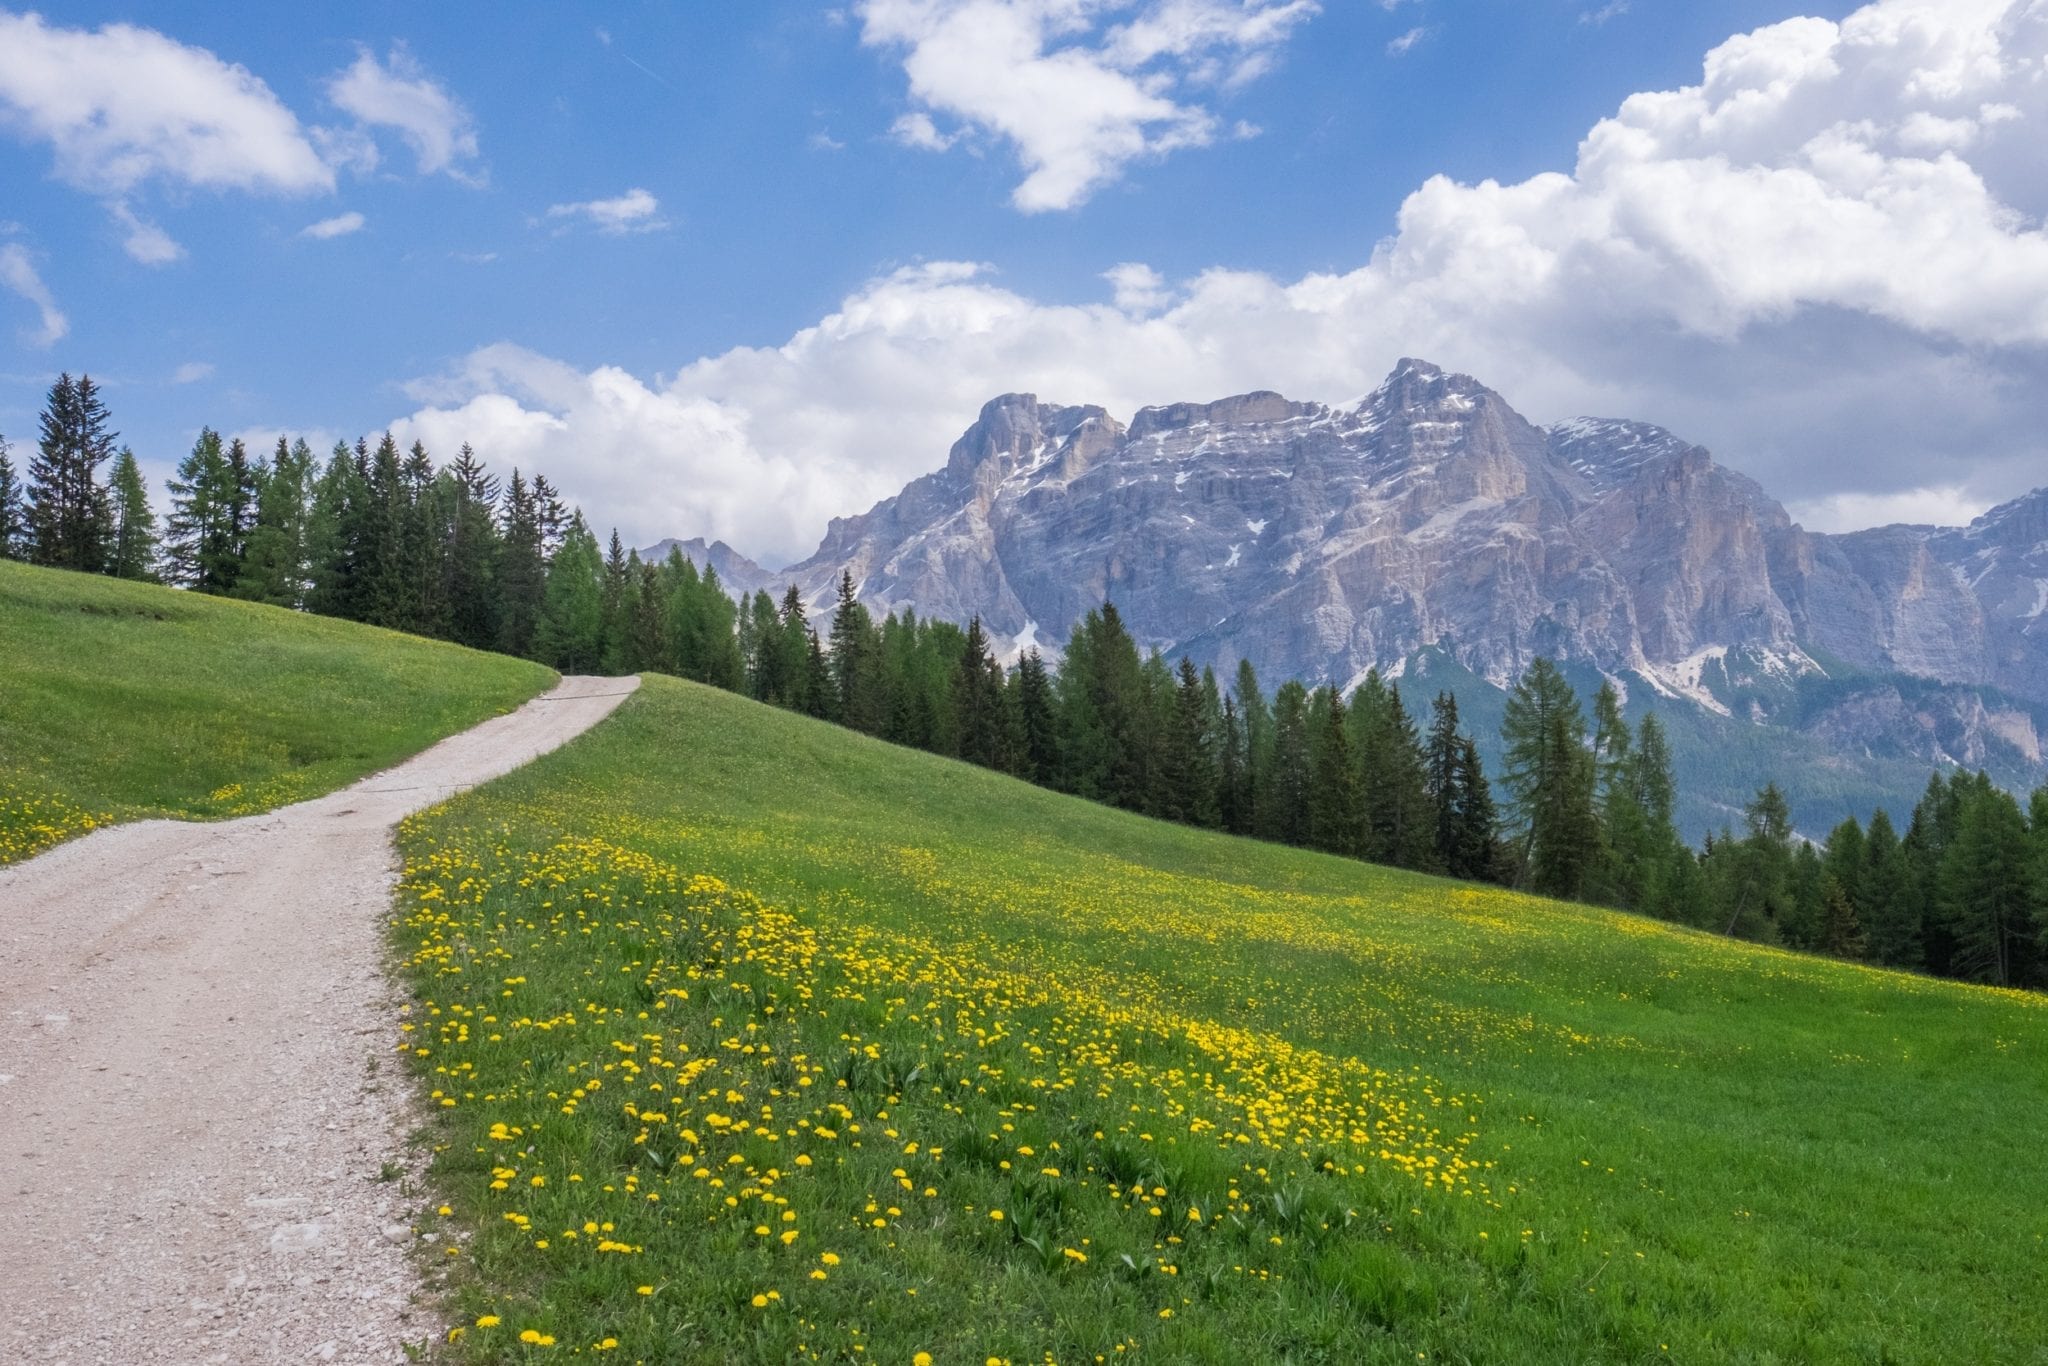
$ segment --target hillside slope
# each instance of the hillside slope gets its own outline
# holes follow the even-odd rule
[[[0,863],[13,862],[100,822],[150,815],[205,817],[246,814],[334,790],[540,693],[554,677],[545,667],[360,625],[163,588],[0,561],[0,646],[6,687],[0,689]]]
[[[1675,930],[1662,924],[1152,823],[676,681],[655,678],[606,725],[553,757],[407,823],[399,937],[419,998],[399,1035],[438,1103],[437,1166],[464,1286],[458,1359],[502,1360],[551,1343],[645,1359],[1032,1361],[1932,1361],[2033,1359],[2048,1336],[2048,1152],[2030,1138],[2048,1122],[2048,1000],[1872,971]]]

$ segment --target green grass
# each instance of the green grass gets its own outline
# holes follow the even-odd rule
[[[407,822],[398,938],[417,995],[399,1036],[439,1110],[429,1129],[447,1212],[422,1216],[457,1287],[456,1360],[541,1361],[576,1353],[632,1360],[1039,1362],[2016,1362],[2048,1359],[2048,1001],[1804,958],[1620,916],[1151,823],[674,681],[653,678],[610,722],[534,766]]]
[[[97,824],[152,815],[204,818],[248,813],[331,791],[530,698],[550,684],[553,674],[541,666],[358,625],[139,584],[0,562],[0,650],[6,686],[0,688],[0,864],[13,861]]]

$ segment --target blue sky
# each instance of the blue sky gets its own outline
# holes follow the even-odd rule
[[[58,368],[101,377],[123,433],[155,470],[166,470],[200,427],[333,438],[396,424],[443,455],[467,438],[493,463],[539,465],[633,539],[707,531],[770,558],[801,553],[823,526],[936,464],[984,397],[1013,387],[1113,408],[1266,386],[1336,402],[1368,389],[1400,353],[1471,369],[1540,421],[1589,408],[1665,422],[1758,476],[1816,525],[1964,514],[2048,479],[2040,382],[2048,324],[2048,250],[2040,234],[2048,16],[2028,0],[1884,0],[1873,6],[1661,0],[864,0],[838,8],[774,0],[745,6],[66,5],[0,15],[0,432],[20,445]],[[1582,143],[1604,126],[1608,151],[1582,165]]]

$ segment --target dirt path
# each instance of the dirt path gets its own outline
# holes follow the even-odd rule
[[[385,929],[397,867],[390,830],[402,816],[517,767],[595,725],[637,685],[637,679],[567,678],[552,692],[336,795],[220,825],[154,821],[106,829],[0,873],[0,1361],[14,1363],[399,1362],[402,1343],[439,1333],[430,1308],[413,1304],[419,1276],[408,1261],[417,1204],[379,1173],[406,1160],[409,1085],[388,1052],[396,991],[383,974]]]

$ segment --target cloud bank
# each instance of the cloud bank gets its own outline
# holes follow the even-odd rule
[[[706,533],[773,560],[806,554],[830,516],[857,511],[933,467],[988,396],[1015,389],[1128,414],[1139,405],[1265,388],[1337,402],[1358,397],[1408,353],[1479,375],[1539,422],[1581,413],[1644,417],[1698,440],[1829,530],[1881,520],[1951,520],[2048,479],[2048,241],[2048,5],[2038,0],[1880,0],[1838,23],[1800,18],[1732,38],[1707,55],[1698,85],[1635,95],[1585,135],[1574,168],[1508,184],[1430,179],[1405,201],[1395,230],[1354,270],[1290,280],[1225,268],[1170,282],[1142,262],[1107,264],[1103,299],[1050,303],[1011,292],[985,264],[933,262],[877,277],[780,346],[736,349],[647,380],[609,367],[586,372],[511,346],[489,346],[415,393],[423,406],[402,425],[444,451],[468,439],[493,460],[544,466],[601,521],[640,539]],[[870,4],[865,22],[944,32],[960,5]],[[1085,187],[1091,173],[1068,169],[1038,183]],[[1034,36],[1014,63],[1046,61]],[[1135,33],[1133,53],[1165,40]]]

